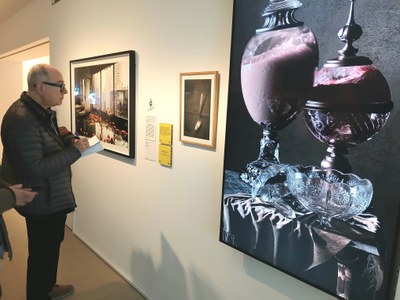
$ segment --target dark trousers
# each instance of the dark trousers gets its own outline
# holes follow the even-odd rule
[[[28,249],[29,253],[28,257],[27,276],[27,300],[45,300],[49,299],[48,292],[53,288],[56,283],[60,248],[61,243],[64,238],[64,234],[66,218],[66,213],[58,213],[44,216],[26,217],[26,221],[28,238]]]

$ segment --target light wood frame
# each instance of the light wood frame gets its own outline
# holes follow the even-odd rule
[[[218,71],[206,71],[202,72],[180,73],[180,141],[184,143],[197,145],[206,147],[215,148],[216,144],[217,121],[218,105],[219,75]]]

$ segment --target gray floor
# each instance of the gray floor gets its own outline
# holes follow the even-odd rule
[[[71,230],[66,227],[65,239],[62,245],[59,267],[58,280],[58,284],[73,284],[75,288],[75,294],[66,299],[70,300],[144,300],[145,298],[139,293],[94,253],[82,242],[72,234]],[[13,248],[14,254],[13,260],[10,263],[7,258],[1,261],[0,282],[2,286],[3,294],[2,300],[25,300],[25,296],[27,245],[25,223],[24,219],[13,210],[7,212],[3,215],[5,219]]]

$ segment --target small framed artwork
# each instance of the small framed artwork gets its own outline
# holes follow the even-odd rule
[[[80,136],[90,137],[97,136],[102,143],[105,150],[113,152],[130,158],[134,158],[135,140],[135,52],[130,50],[116,53],[75,60],[70,61],[71,89],[71,117],[72,115],[71,127],[73,132]]]
[[[215,148],[216,142],[217,115],[218,103],[218,96],[219,74],[216,70],[204,72],[180,73],[180,141],[184,143],[194,144],[211,148]]]

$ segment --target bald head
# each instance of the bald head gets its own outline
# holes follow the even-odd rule
[[[35,86],[38,81],[47,81],[49,80],[50,72],[54,71],[58,71],[58,70],[50,65],[46,64],[37,64],[31,68],[27,76],[27,78],[28,90],[31,91],[35,89]]]
[[[65,86],[62,74],[59,70],[52,66],[47,64],[37,64],[31,68],[29,72],[27,77],[28,89],[28,95],[43,107],[47,108],[61,104],[65,94],[68,92]]]

